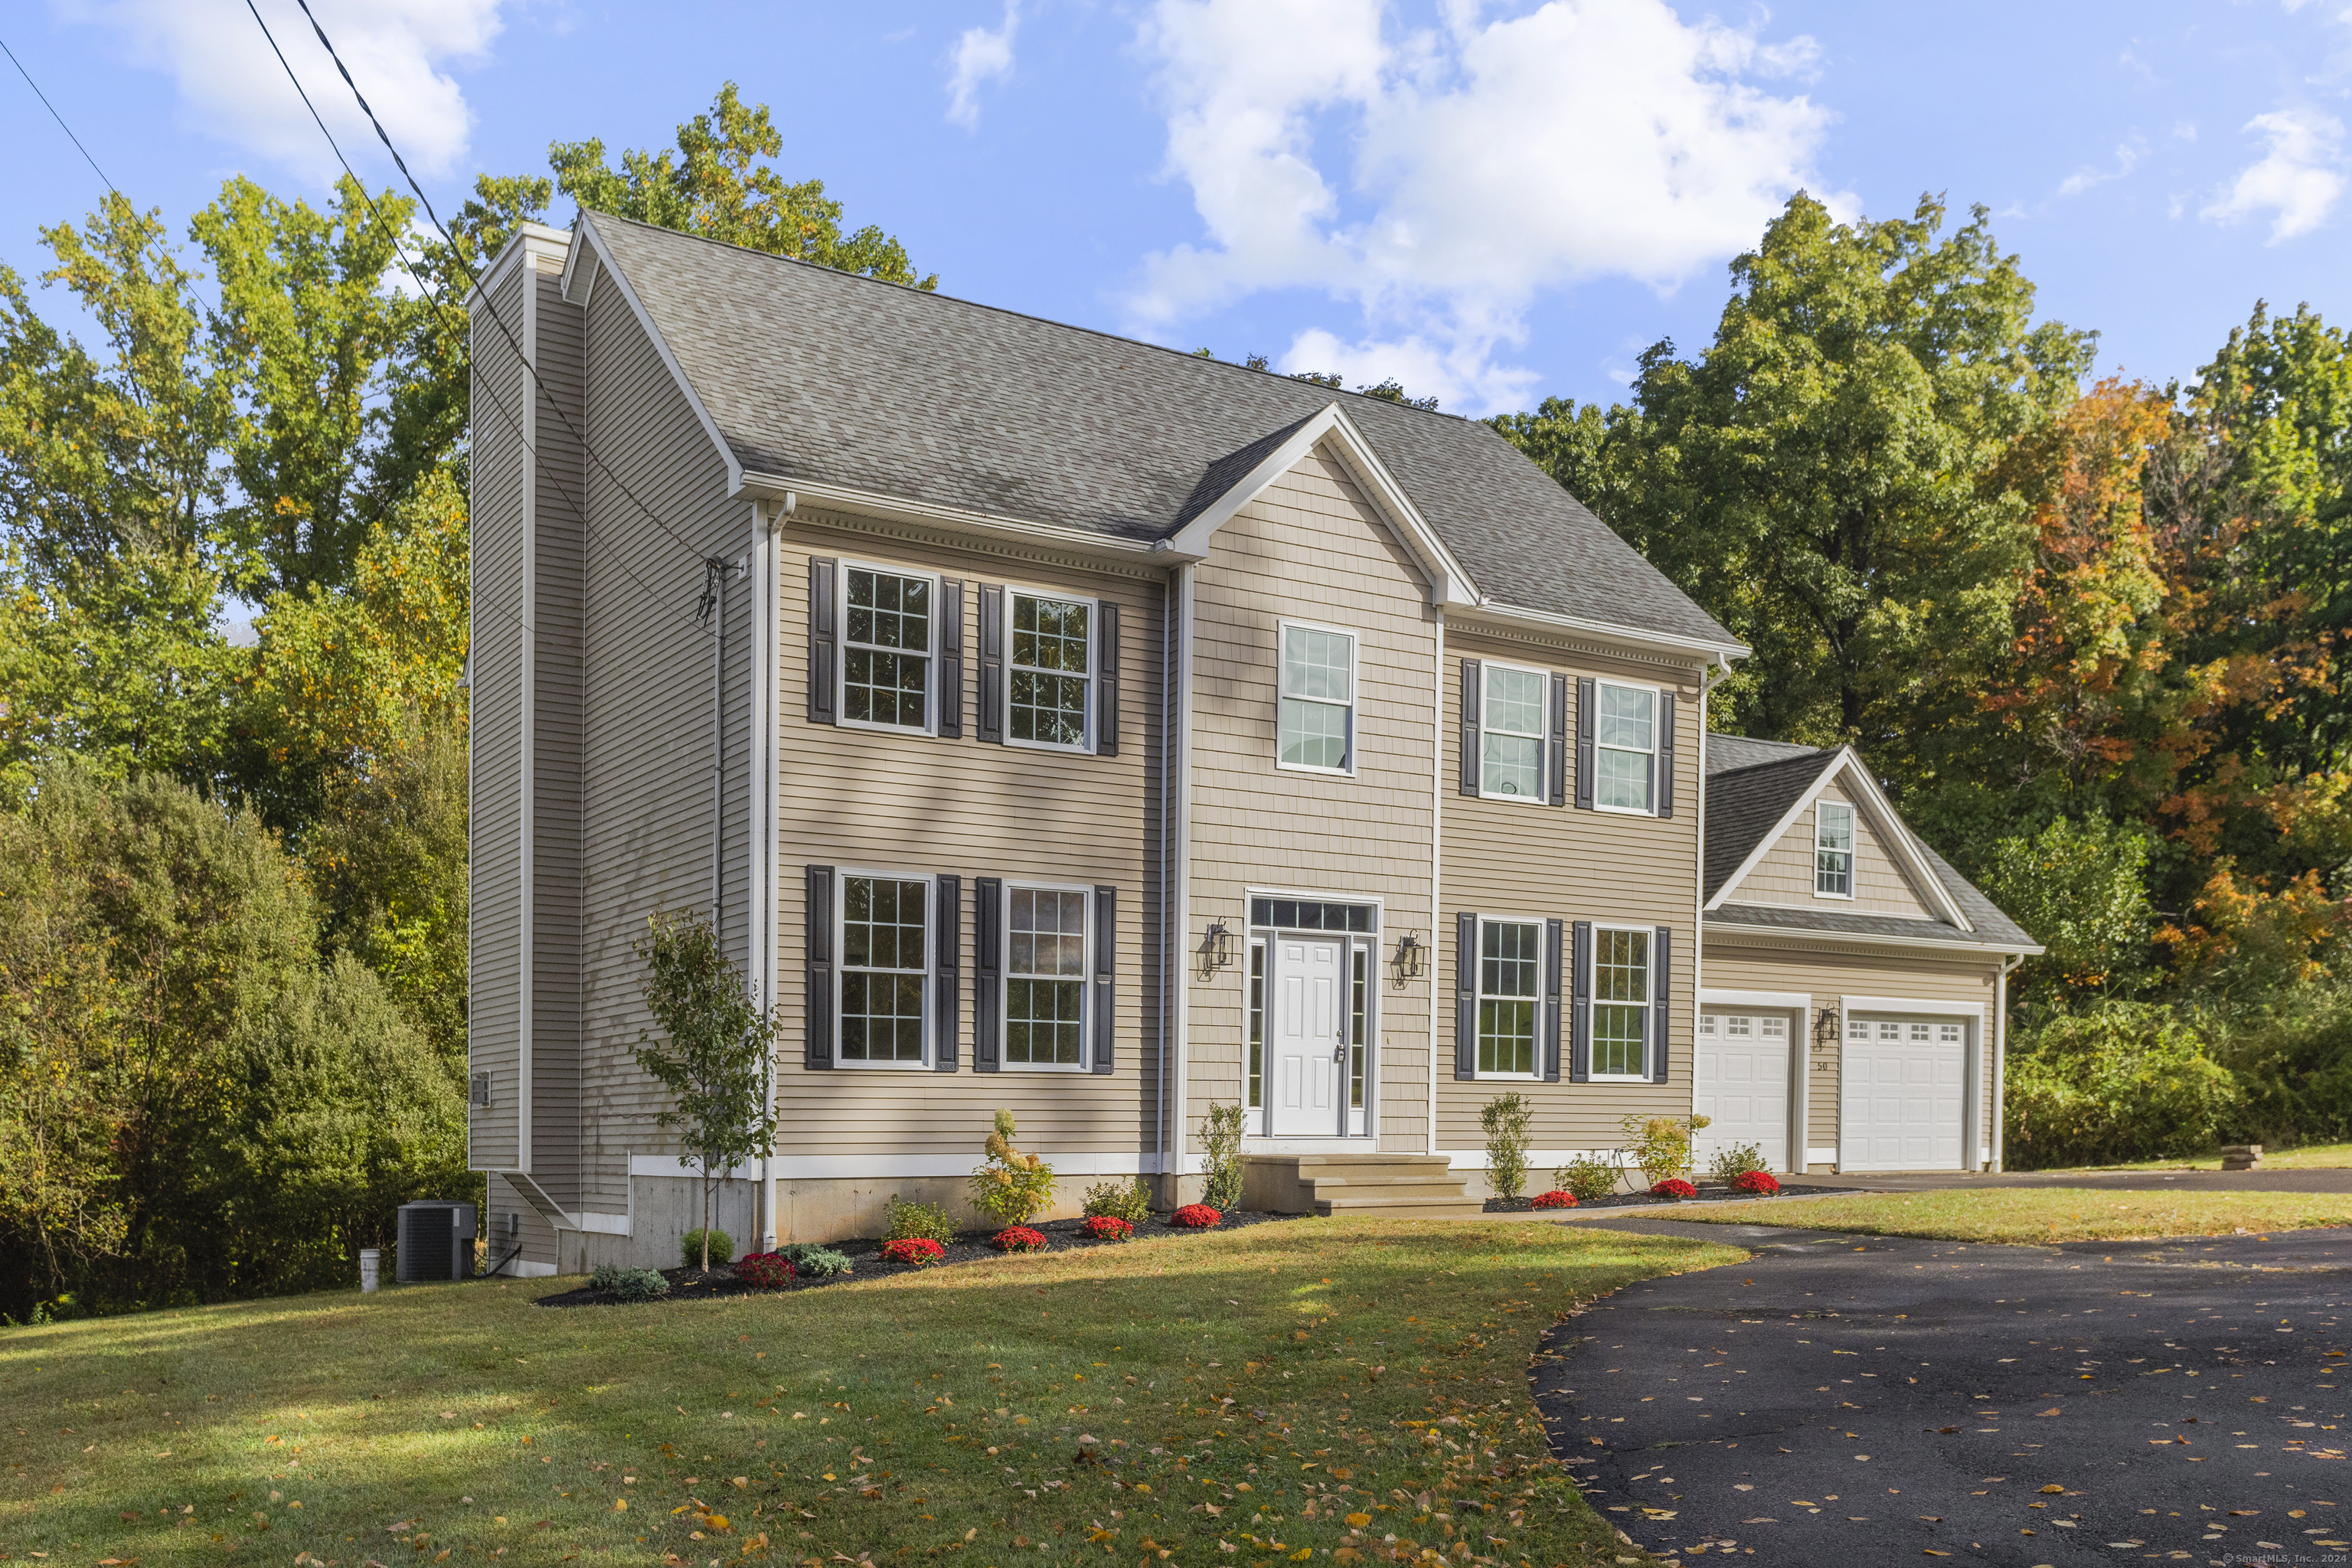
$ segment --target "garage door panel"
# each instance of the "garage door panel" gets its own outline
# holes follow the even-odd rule
[[[1849,1018],[1842,1068],[1840,1165],[1849,1171],[1951,1170],[1962,1168],[1967,1079],[1965,1026],[1950,1017],[1863,1016]]]
[[[1790,1024],[1785,1016],[1702,1011],[1694,1056],[1694,1113],[1708,1117],[1711,1124],[1694,1138],[1694,1161],[1703,1171],[1717,1152],[1731,1147],[1753,1143],[1771,1169],[1788,1169]]]

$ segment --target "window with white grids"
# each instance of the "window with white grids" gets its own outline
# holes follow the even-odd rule
[[[936,583],[931,577],[853,565],[843,569],[842,721],[852,724],[915,731],[930,729],[929,687],[934,642]]]
[[[1007,887],[1004,1059],[1009,1066],[1078,1068],[1085,1067],[1084,1026],[1089,894],[1086,889],[1015,886]]]
[[[1093,664],[1093,602],[1013,591],[1008,594],[1010,627],[1006,738],[1012,742],[1067,750],[1087,749]]]
[[[1328,628],[1286,623],[1279,627],[1280,651],[1277,763],[1284,768],[1345,773],[1353,772],[1353,721],[1355,710],[1355,637]]]
[[[1544,802],[1547,736],[1547,700],[1551,680],[1548,674],[1489,662],[1481,668],[1481,766],[1479,786],[1483,796]]]
[[[1659,697],[1654,690],[1599,680],[1595,686],[1595,804],[1600,809],[1647,814],[1655,810],[1656,715]]]
[[[1846,899],[1853,897],[1854,811],[1851,805],[1823,801],[1816,806],[1816,891],[1818,896]]]
[[[840,879],[840,1060],[861,1065],[920,1066],[927,1057],[926,1005],[930,955],[928,937],[929,879],[844,872]]]

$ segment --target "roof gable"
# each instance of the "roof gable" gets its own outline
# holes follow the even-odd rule
[[[1835,781],[1841,782],[1853,804],[1874,823],[1881,845],[1939,920],[1966,931],[1972,923],[1850,746],[1769,761],[1749,768],[1711,773],[1707,782],[1710,817],[1706,858],[1708,883],[1704,909],[1718,910]],[[1718,843],[1713,814],[1720,798],[1738,834],[1726,833]],[[1761,825],[1763,830],[1751,839],[1748,836]]]

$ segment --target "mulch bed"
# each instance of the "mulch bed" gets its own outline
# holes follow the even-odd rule
[[[880,1238],[854,1238],[821,1244],[851,1258],[851,1272],[826,1277],[801,1277],[781,1290],[769,1290],[735,1279],[730,1267],[716,1263],[707,1276],[697,1267],[660,1269],[670,1283],[670,1294],[654,1300],[694,1300],[732,1296],[781,1294],[854,1280],[922,1271],[914,1266],[886,1262],[880,1256]],[[1135,1227],[1134,1239],[1208,1236],[1248,1226],[1303,1216],[1251,1211],[1229,1211],[1218,1226],[1199,1230],[1173,1227],[1158,1213]],[[970,1232],[946,1247],[941,1259],[926,1267],[932,1269],[1006,1257],[988,1244],[992,1232]],[[1080,1234],[1080,1218],[1037,1223],[1032,1226],[1046,1235],[1051,1253],[1132,1244],[1090,1239]],[[535,1304],[545,1307],[582,1307],[627,1304],[609,1293],[583,1287],[539,1298]]]
[[[1697,1183],[1698,1195],[1696,1199],[1675,1199],[1653,1196],[1646,1192],[1618,1194],[1598,1199],[1580,1200],[1573,1209],[1541,1212],[1566,1214],[1601,1208],[1636,1207],[1672,1207],[1685,1202],[1774,1202],[1774,1197],[1757,1198],[1733,1192],[1727,1184],[1710,1182]],[[1530,1198],[1508,1199],[1489,1198],[1483,1206],[1487,1213],[1526,1213],[1534,1209]],[[1808,1194],[1867,1190],[1808,1184],[1801,1188],[1783,1188],[1780,1197],[1801,1192]]]

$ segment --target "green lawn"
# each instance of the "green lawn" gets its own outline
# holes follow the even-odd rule
[[[1569,1309],[1644,1277],[1738,1261],[1734,1247],[1547,1225],[1297,1220],[1209,1237],[997,1261],[767,1298],[558,1311],[530,1305],[561,1281],[490,1282],[298,1298],[14,1330],[0,1335],[0,1436],[12,1433],[0,1494],[0,1558],[79,1564],[530,1561],[891,1563],[961,1553],[973,1567],[1105,1554],[1120,1563],[1269,1564],[1280,1561],[1548,1564],[1637,1563],[1548,1458],[1526,1373],[1538,1336]]]
[[[2263,1169],[2340,1169],[2352,1167],[2352,1143],[2313,1144],[2291,1149],[2266,1151],[2261,1163]],[[2221,1170],[2221,1155],[2217,1154],[2191,1159],[2174,1159],[2084,1168],[2087,1169],[2122,1171]]]
[[[2013,1187],[1860,1194],[1804,1199],[1782,1210],[1771,1204],[1684,1205],[1674,1209],[1674,1218],[1721,1224],[1777,1224],[1807,1228],[1993,1242],[2151,1239],[2352,1225],[2352,1195],[2276,1193],[2141,1193],[2055,1187]]]

